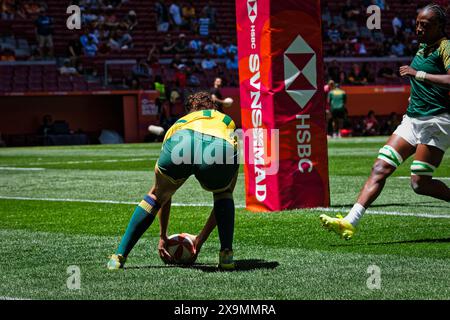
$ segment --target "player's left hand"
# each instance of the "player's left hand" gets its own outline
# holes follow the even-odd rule
[[[406,77],[410,76],[411,77],[415,77],[417,73],[417,71],[411,67],[409,66],[401,66],[400,69],[400,74],[402,77]]]

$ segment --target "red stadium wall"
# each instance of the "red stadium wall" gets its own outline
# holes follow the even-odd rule
[[[117,92],[80,92],[35,94],[8,94],[0,97],[0,132],[6,136],[37,134],[44,115],[48,114],[52,116],[53,120],[64,120],[69,123],[70,129],[76,131],[80,129],[86,133],[98,136],[103,129],[114,130],[124,137],[125,142],[140,142],[144,140],[148,125],[157,123],[157,115],[143,115],[140,98],[143,97],[143,92],[133,91]],[[153,102],[158,95],[155,91],[147,91],[144,98]]]
[[[101,129],[111,129],[123,134],[122,96],[54,96],[42,97],[24,96],[22,97],[1,97],[1,109],[0,126],[2,134],[29,134],[36,133],[42,123],[43,116],[47,114],[51,115],[54,120],[64,120],[68,122],[71,130],[76,130],[81,129],[86,132],[90,132],[101,131]]]
[[[410,93],[410,86],[357,86],[349,87],[343,86],[342,88],[347,94],[347,107],[349,116],[365,116],[370,110],[374,111],[376,115],[384,116],[388,115],[392,112],[396,112],[398,114],[404,114],[406,110]]]

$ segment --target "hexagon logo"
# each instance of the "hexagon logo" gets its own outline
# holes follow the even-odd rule
[[[284,64],[285,86],[286,91],[297,104],[303,109],[311,99],[317,91],[317,73],[316,68],[317,64],[316,53],[299,34],[296,39],[292,42],[284,54]]]

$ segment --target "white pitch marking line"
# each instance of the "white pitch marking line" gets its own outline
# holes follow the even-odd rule
[[[12,297],[4,296],[0,296],[0,300],[32,300],[30,299],[24,298]]]
[[[11,167],[0,167],[0,170],[13,171],[40,171],[47,170],[44,168],[29,168]]]
[[[152,160],[156,160],[159,158],[136,158],[132,159],[114,159],[98,160],[94,160],[74,161],[70,161],[50,162],[37,162],[31,163],[28,165],[46,165],[67,164],[81,164],[102,163],[108,163],[127,162],[148,161]]]
[[[450,180],[450,177],[439,177],[433,176],[434,179],[443,180]],[[410,176],[401,176],[399,177],[395,177],[398,179],[409,179],[407,180],[411,179]]]
[[[0,199],[9,200],[24,200],[39,201],[62,202],[71,202],[94,203],[116,204],[137,205],[138,202],[123,201],[107,200],[83,199],[76,199],[42,198],[20,197],[8,196],[0,196]],[[379,215],[402,216],[406,216],[428,218],[439,218],[450,219],[450,215],[444,214],[441,215],[424,213],[410,213],[406,212],[367,210],[366,212],[369,214]],[[172,206],[177,207],[213,207],[213,205],[209,203],[172,203]],[[347,209],[327,208],[312,208],[305,210],[311,211],[334,212],[342,212],[348,211]],[[246,207],[243,205],[237,205],[234,207],[242,209]]]

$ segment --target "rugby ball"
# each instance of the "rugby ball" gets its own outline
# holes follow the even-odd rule
[[[195,255],[196,251],[194,245],[192,241],[186,233],[180,234],[175,234],[168,237],[167,250],[170,255],[173,259],[173,263],[178,264],[186,264],[193,263],[192,259]]]
[[[228,97],[224,99],[223,106],[226,107],[231,107],[234,101],[232,98]]]

